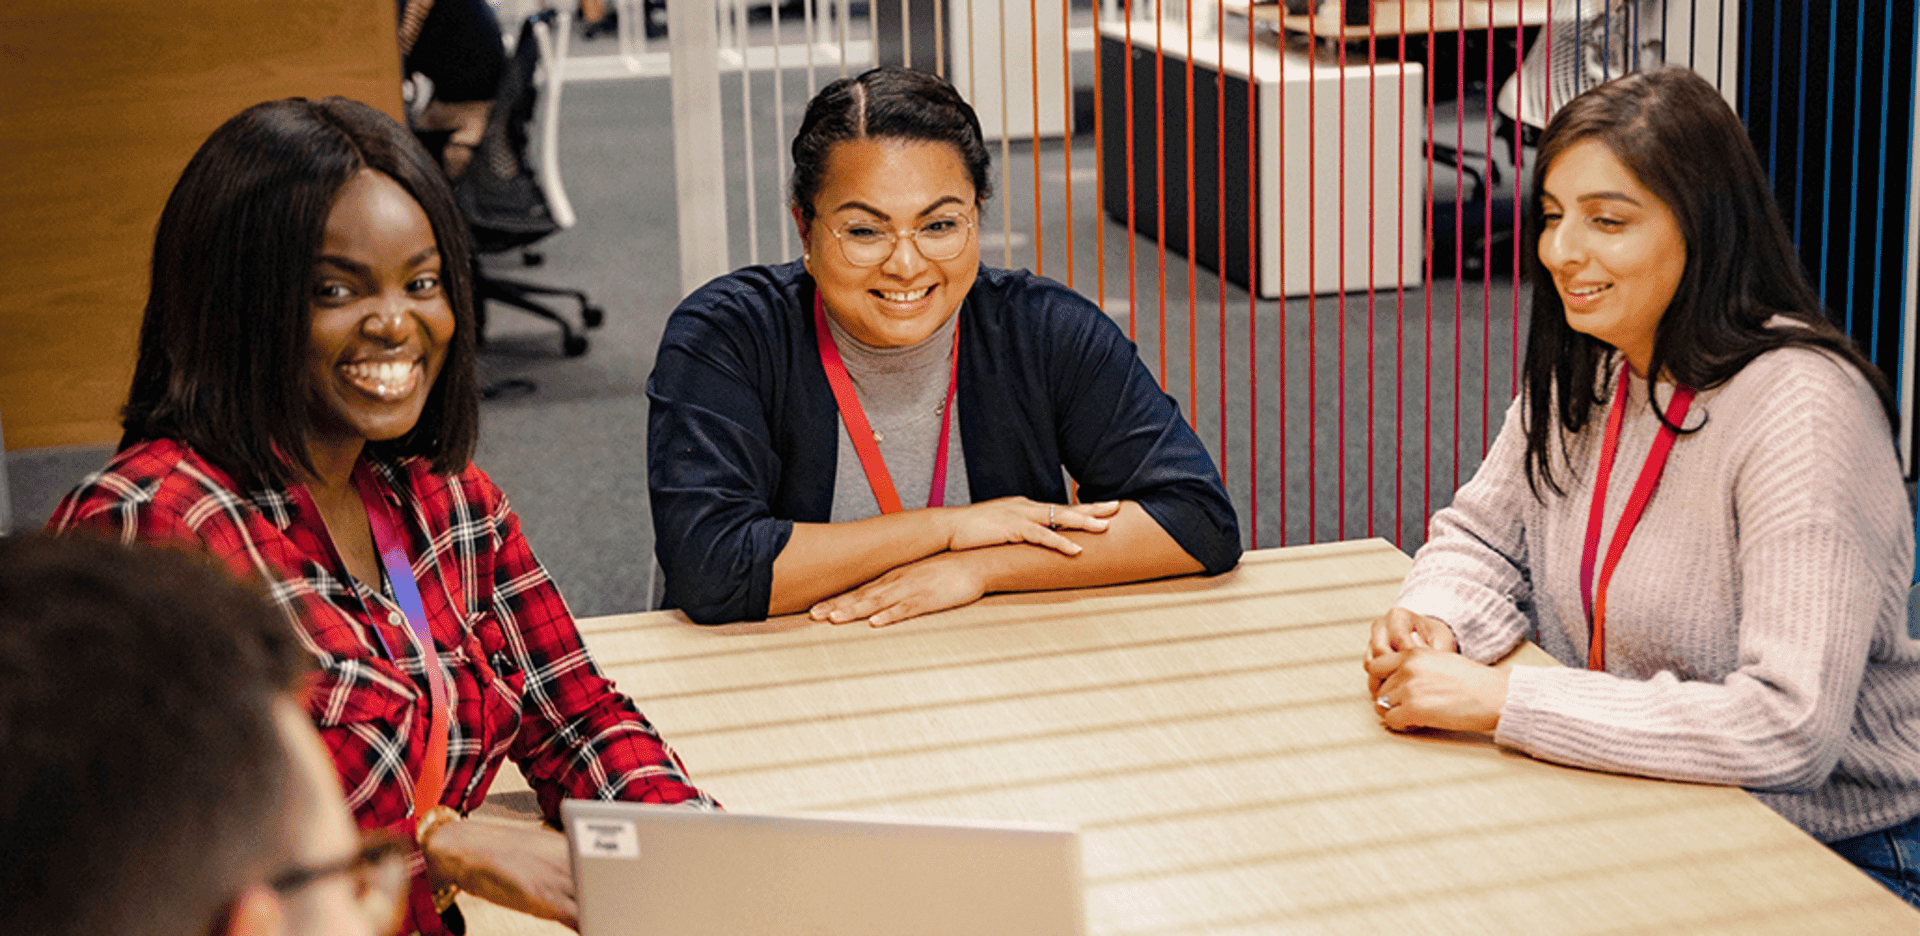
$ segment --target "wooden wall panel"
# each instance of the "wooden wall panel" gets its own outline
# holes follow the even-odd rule
[[[155,226],[168,192],[196,148],[220,123],[251,104],[280,97],[346,95],[401,115],[394,0],[320,0],[267,4],[244,0],[93,0],[84,4],[10,4],[0,10],[0,285],[0,405],[9,449],[110,442],[119,438],[117,413],[130,380]]]

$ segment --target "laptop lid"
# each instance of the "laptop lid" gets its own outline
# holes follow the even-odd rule
[[[937,821],[897,817],[710,812],[646,804],[568,800],[561,805],[570,845],[582,936],[656,936],[663,933],[698,933],[713,936],[967,936],[1083,936],[1085,931],[1078,831],[1069,827],[1018,823]]]

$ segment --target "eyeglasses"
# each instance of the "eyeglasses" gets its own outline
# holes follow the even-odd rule
[[[409,884],[412,843],[388,830],[377,829],[363,832],[360,846],[355,852],[335,861],[309,867],[297,866],[281,872],[268,880],[268,886],[285,897],[326,879],[342,875],[350,875],[356,908],[376,933],[391,933],[397,928]]]
[[[894,252],[900,237],[911,237],[918,252],[928,260],[941,261],[953,259],[961,254],[967,245],[973,221],[969,216],[957,213],[940,215],[924,220],[911,231],[896,231],[888,225],[867,219],[849,220],[832,229],[847,262],[855,266],[868,267],[884,263]]]

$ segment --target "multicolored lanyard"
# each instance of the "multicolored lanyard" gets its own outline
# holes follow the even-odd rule
[[[448,689],[418,587],[404,548],[397,511],[381,492],[367,464],[363,460],[355,466],[353,480],[362,497],[376,545],[396,599],[410,624],[409,634],[420,657],[428,679],[431,709],[429,731],[421,772],[414,786],[414,816],[422,816],[439,804],[445,787],[447,755],[449,740]]]
[[[1696,392],[1692,387],[1678,386],[1668,407],[1665,420],[1651,448],[1611,540],[1596,583],[1594,574],[1608,484],[1628,397],[1629,368],[1623,365],[1608,417],[1593,494],[1581,567],[1581,598],[1590,626],[1589,670],[1605,669],[1605,635],[1606,589],[1633,530],[1660,479],[1678,430],[1674,427],[1682,425]]]
[[[846,367],[832,338],[823,300],[817,291],[814,300],[814,313],[820,358],[855,449],[882,513],[899,512],[903,507],[878,446],[876,435],[869,424]],[[942,420],[927,507],[943,506],[947,472],[949,427],[957,383],[957,361],[959,338],[956,331],[950,356],[950,379],[942,412]]]

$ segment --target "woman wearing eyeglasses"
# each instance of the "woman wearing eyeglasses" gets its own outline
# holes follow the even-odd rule
[[[990,592],[1093,586],[1231,568],[1242,551],[1236,517],[1211,459],[1117,328],[1088,300],[1048,279],[981,266],[978,227],[989,184],[987,151],[974,112],[943,79],[904,69],[880,68],[829,84],[811,101],[793,147],[791,208],[804,250],[798,262],[745,268],[701,287],[673,312],[650,378],[649,477],[656,545],[668,602],[705,624],[808,611],[815,620],[881,625],[970,602]]]

